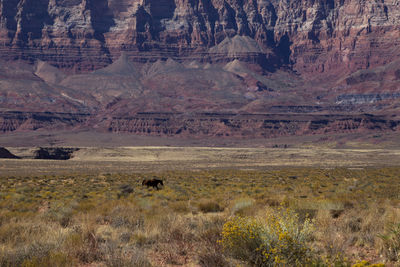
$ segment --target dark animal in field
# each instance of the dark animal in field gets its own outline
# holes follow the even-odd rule
[[[145,179],[144,181],[143,179],[142,186],[146,185],[148,187],[152,187],[157,189],[158,191],[159,187],[158,189],[158,184],[164,185],[162,180],[156,179]]]

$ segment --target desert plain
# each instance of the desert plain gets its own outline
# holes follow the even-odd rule
[[[304,143],[300,145],[261,147],[245,147],[238,143],[236,147],[179,145],[182,140],[174,141],[166,145],[147,146],[148,139],[135,142],[141,146],[76,146],[70,160],[49,160],[33,159],[37,147],[29,146],[6,147],[11,152],[22,159],[0,159],[0,266],[397,266],[400,258],[400,166],[400,150],[394,146],[377,146],[353,147],[349,141],[346,148],[335,145]],[[142,180],[156,178],[164,181],[157,188],[142,186]]]

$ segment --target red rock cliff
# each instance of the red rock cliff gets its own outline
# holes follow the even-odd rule
[[[85,70],[96,69],[109,64],[123,51],[129,51],[130,58],[140,61],[151,59],[171,57],[183,59],[192,58],[209,60],[209,48],[221,43],[225,38],[237,35],[247,36],[257,41],[266,57],[267,63],[292,65],[294,69],[301,73],[332,73],[355,70],[385,64],[400,55],[400,2],[396,0],[337,0],[302,0],[296,1],[258,0],[72,0],[0,0],[0,54],[3,59],[12,59],[21,58],[31,60],[41,59],[59,67],[67,69]]]

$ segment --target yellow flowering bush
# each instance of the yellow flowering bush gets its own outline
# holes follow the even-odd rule
[[[307,219],[302,223],[299,222],[298,215],[293,211],[286,209],[279,209],[278,211],[269,214],[262,220],[254,218],[242,217],[235,217],[225,223],[223,227],[221,242],[226,251],[230,253],[235,258],[246,261],[255,266],[274,266],[278,265],[293,266],[302,266],[312,261],[313,255],[308,243],[312,237],[313,225],[311,220]]]
[[[362,260],[362,261],[352,265],[352,267],[384,267],[385,265],[383,263],[371,264],[367,261],[366,260]]]

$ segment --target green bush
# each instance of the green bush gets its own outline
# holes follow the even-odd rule
[[[224,224],[222,234],[222,238],[221,242],[225,250],[235,258],[245,261],[254,266],[274,266],[278,265],[293,266],[302,266],[311,263],[313,259],[312,251],[308,244],[312,237],[313,225],[311,220],[307,219],[302,223],[299,222],[298,215],[292,211],[287,209],[279,209],[279,211],[268,214],[265,220],[261,220],[247,217],[235,217]]]

